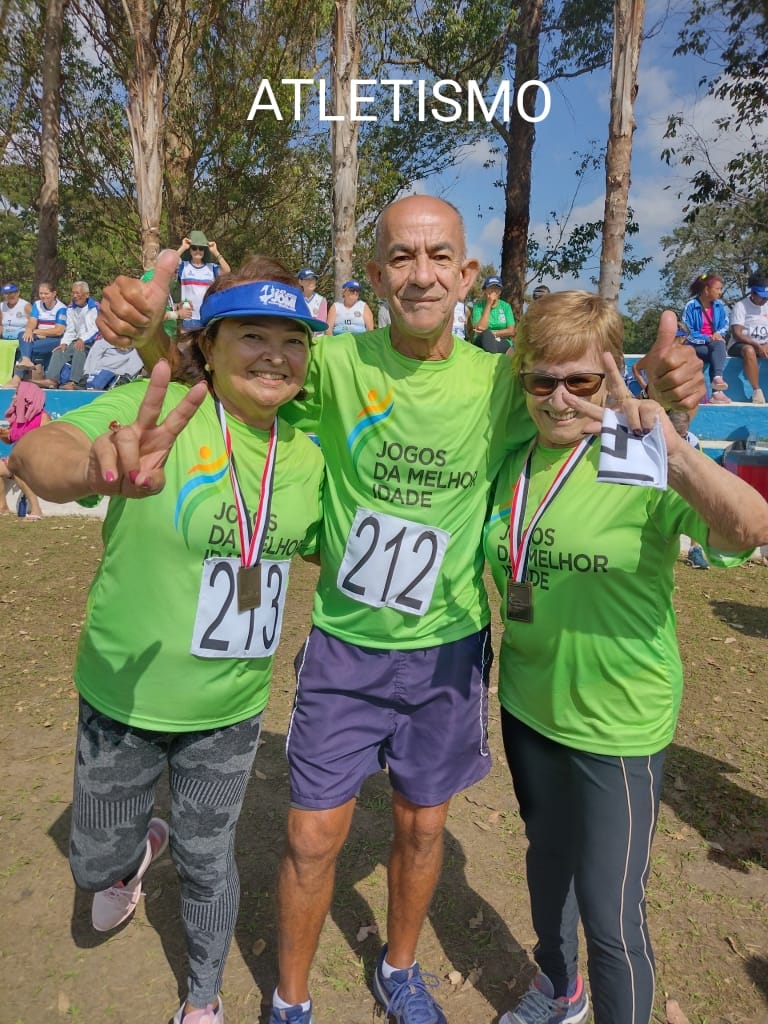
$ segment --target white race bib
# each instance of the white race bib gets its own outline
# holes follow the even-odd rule
[[[190,652],[195,655],[207,658],[259,658],[271,656],[277,648],[280,636],[290,565],[288,561],[261,561],[261,602],[260,607],[239,613],[237,597],[237,578],[241,560],[236,557],[207,558],[203,564],[203,571]]]
[[[422,617],[429,608],[443,558],[451,535],[438,528],[415,523],[395,516],[358,508],[349,533],[343,560],[337,578],[337,588],[349,598],[376,608],[385,607]]]

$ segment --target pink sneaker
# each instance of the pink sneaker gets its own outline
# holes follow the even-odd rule
[[[724,380],[722,376],[715,376],[712,380],[712,389],[717,392],[724,391],[728,389],[728,384]]]
[[[224,1024],[223,1003],[220,994],[218,997],[218,1006],[214,1009],[213,1003],[209,1004],[204,1008],[191,1011],[184,1013],[184,1003],[176,1013],[173,1018],[172,1024]]]
[[[126,883],[120,882],[113,886],[94,895],[92,907],[92,922],[94,929],[100,932],[108,931],[116,927],[128,918],[134,911],[142,893],[141,880],[152,862],[164,852],[168,844],[170,830],[166,822],[158,818],[150,819],[145,855],[134,877]]]
[[[726,396],[722,391],[713,391],[712,396],[711,394],[710,402],[714,404],[731,404],[731,399]]]

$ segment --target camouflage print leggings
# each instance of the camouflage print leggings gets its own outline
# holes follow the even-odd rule
[[[258,742],[261,715],[219,729],[190,733],[160,733],[132,728],[98,712],[81,698],[76,760],[69,863],[78,886],[90,891],[102,890],[136,872],[144,854],[157,781],[168,764],[171,796],[170,850],[181,880],[181,909],[189,957],[188,998],[193,1005],[204,1006],[213,1001],[220,989],[223,971],[238,913],[240,887],[234,856],[235,831]]]

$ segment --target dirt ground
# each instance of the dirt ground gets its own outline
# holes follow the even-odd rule
[[[76,892],[65,860],[71,801],[71,767],[76,705],[70,674],[88,585],[100,553],[99,522],[72,518],[30,523],[0,516],[0,564],[2,568],[3,669],[0,685],[0,740],[4,773],[0,802],[3,841],[0,850],[0,1024],[45,1024],[58,1020],[92,1024],[164,1024],[175,1010],[185,987],[176,875],[167,854],[147,874],[145,897],[131,922],[105,937],[90,930],[90,897]],[[687,686],[681,722],[670,756],[648,895],[658,974],[655,1021],[666,1021],[665,998],[675,999],[691,1024],[766,1024],[768,1014],[768,569],[753,565],[729,572],[697,572],[679,565],[677,603]],[[420,946],[420,962],[440,979],[440,999],[451,1023],[489,1024],[526,988],[533,970],[529,953],[533,942],[523,870],[524,837],[501,753],[498,717],[492,701],[491,741],[497,760],[488,779],[455,799],[449,819],[444,872]],[[264,737],[237,836],[243,901],[223,990],[228,1024],[258,1024],[276,979],[274,882],[288,795],[283,739],[293,693],[292,659],[305,633],[316,571],[298,563],[292,571],[291,591]],[[373,1001],[367,989],[381,938],[365,929],[385,926],[385,865],[390,829],[386,775],[380,774],[365,785],[339,869],[335,899],[312,973],[317,1024],[361,1024],[372,1019]],[[167,794],[160,792],[157,811],[167,808]]]

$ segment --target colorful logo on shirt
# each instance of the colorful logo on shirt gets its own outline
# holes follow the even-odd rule
[[[356,469],[363,451],[367,444],[377,436],[380,431],[380,426],[392,414],[394,403],[391,388],[382,400],[378,400],[378,393],[375,389],[368,392],[368,402],[357,415],[359,422],[349,434],[347,443],[351,454],[353,465]]]
[[[213,459],[211,449],[206,445],[199,448],[200,462],[189,468],[188,474],[191,478],[181,489],[178,495],[174,515],[174,527],[181,530],[184,540],[188,543],[189,526],[195,511],[209,496],[210,488],[215,486],[228,473],[228,462],[226,452]]]

